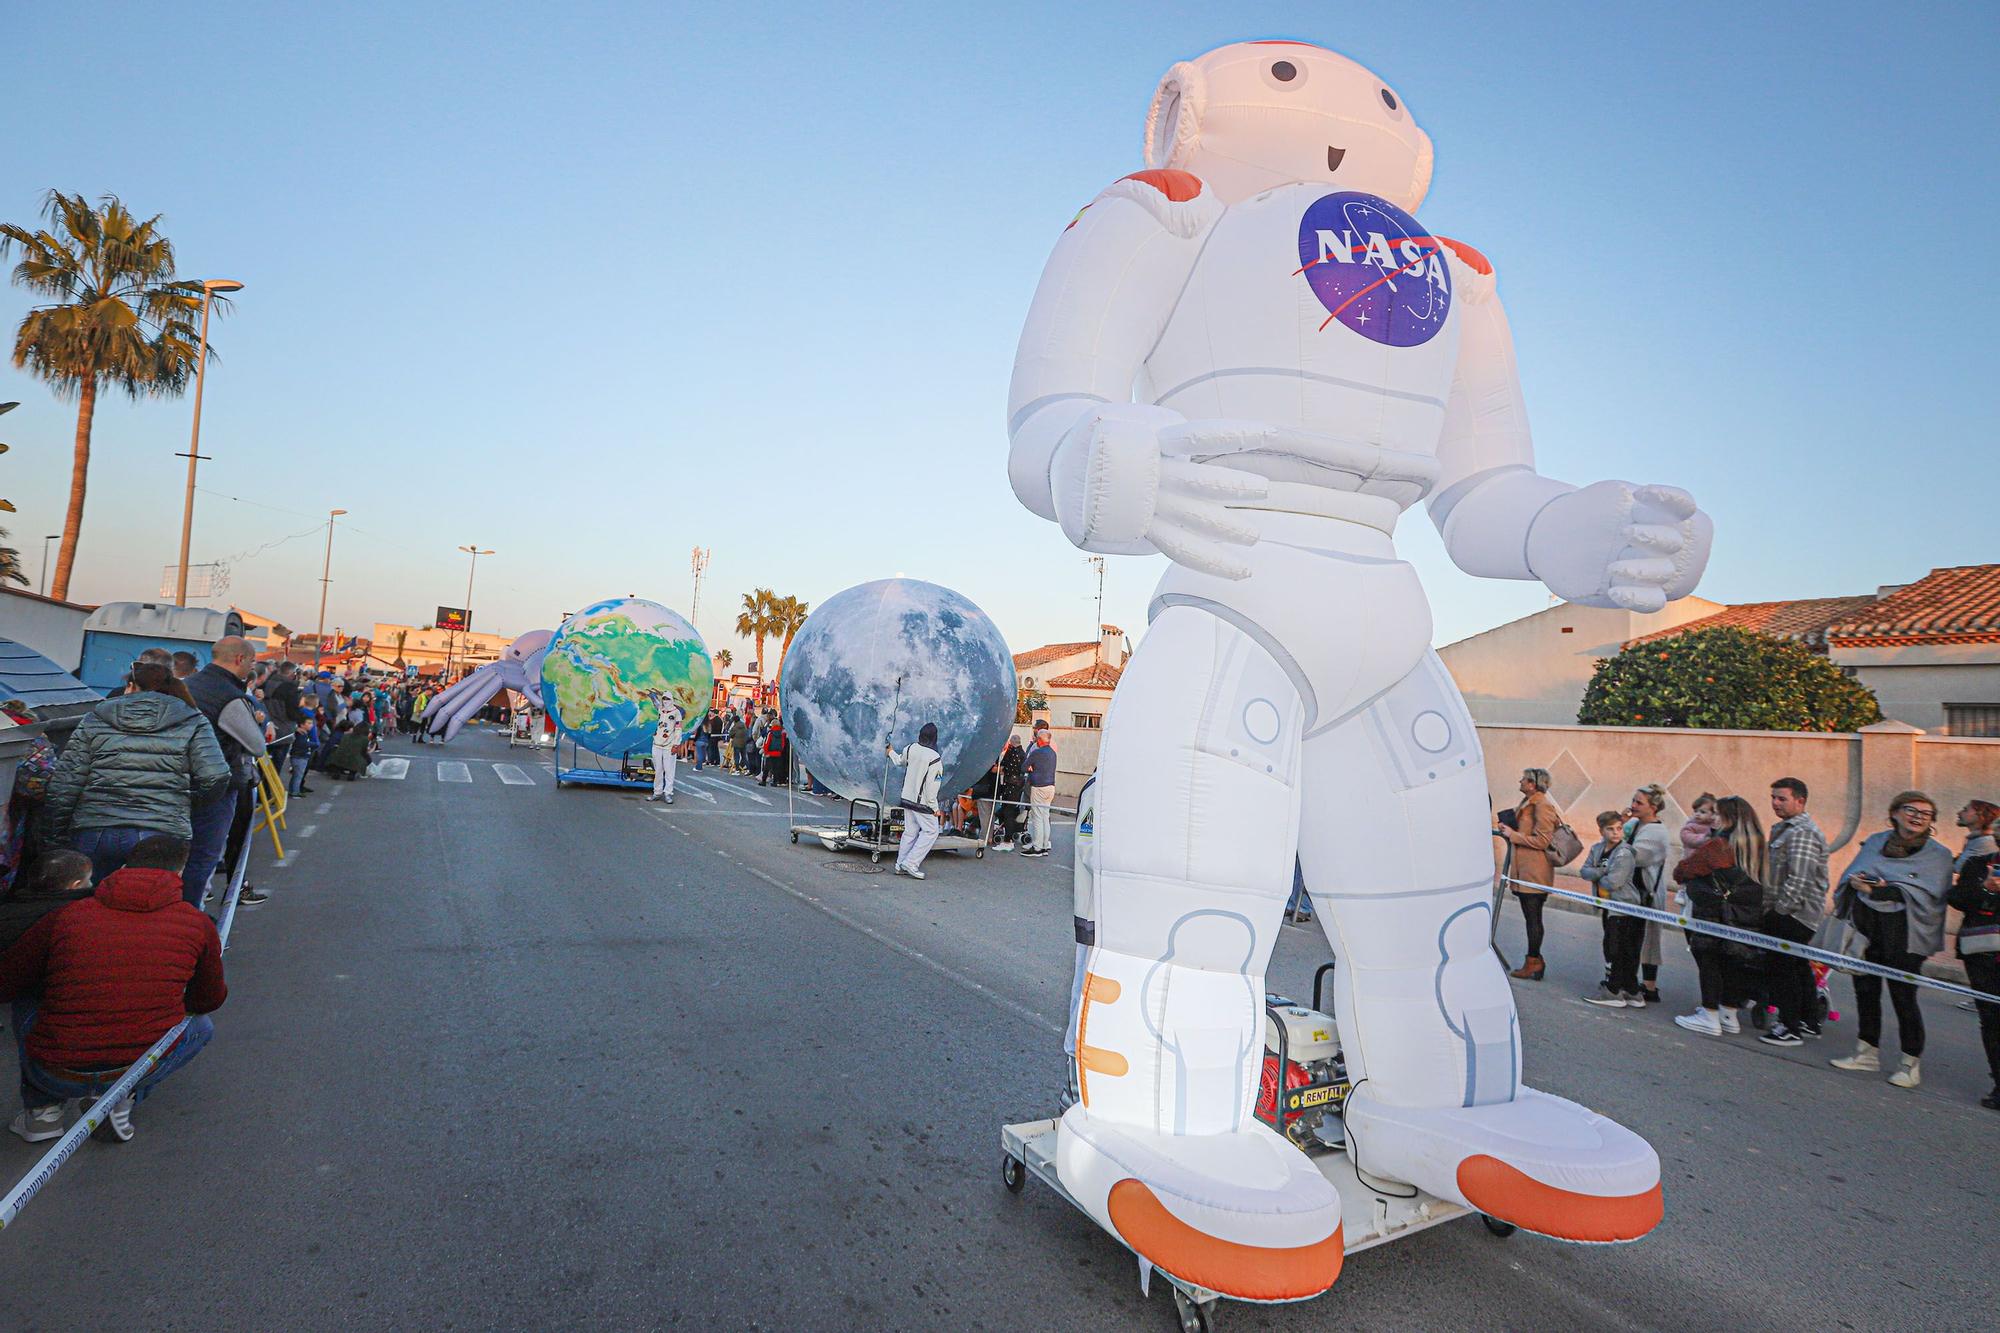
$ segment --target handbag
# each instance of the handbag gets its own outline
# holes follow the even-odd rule
[[[1962,926],[1958,935],[1958,951],[1961,957],[1995,954],[2000,954],[2000,923],[1972,926]]]
[[[1567,865],[1583,853],[1584,845],[1579,837],[1567,823],[1559,821],[1553,834],[1547,852],[1553,866]]]

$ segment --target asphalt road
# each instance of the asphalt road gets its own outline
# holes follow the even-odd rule
[[[701,774],[670,810],[606,789],[555,790],[546,757],[470,732],[445,749],[391,745],[411,762],[402,781],[326,782],[292,808],[286,865],[259,848],[254,875],[275,897],[241,918],[227,961],[232,992],[212,1047],[138,1111],[133,1143],[88,1144],[0,1239],[0,1324],[18,1329],[1053,1328],[1173,1328],[1165,1284],[1142,1299],[1128,1254],[1037,1182],[1013,1196],[998,1183],[1000,1124],[1053,1113],[1070,964],[1067,838],[1051,858],[934,856],[923,884],[786,837],[785,793]],[[1852,1038],[1851,1016],[1801,1053],[1681,1033],[1667,1015],[1692,1003],[1692,966],[1670,942],[1664,1010],[1599,1012],[1577,998],[1598,973],[1595,921],[1551,913],[1554,980],[1518,986],[1530,1082],[1616,1115],[1656,1143],[1667,1171],[1667,1222],[1633,1247],[1570,1247],[1460,1221],[1355,1256],[1328,1297],[1288,1308],[1225,1307],[1223,1328],[1987,1329],[2000,1248],[1991,1217],[2000,1117],[1973,1104],[1984,1086],[1973,1015],[1932,999],[1925,1086],[1912,1093],[1824,1067]],[[1302,997],[1327,949],[1315,929],[1286,929],[1270,984]],[[0,1134],[0,1180],[25,1173],[38,1151]],[[1500,943],[1518,958],[1518,920],[1509,915]]]

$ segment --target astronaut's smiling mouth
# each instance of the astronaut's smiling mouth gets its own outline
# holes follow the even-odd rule
[[[1345,155],[1346,149],[1330,146],[1327,150],[1327,168],[1330,172],[1337,171]]]

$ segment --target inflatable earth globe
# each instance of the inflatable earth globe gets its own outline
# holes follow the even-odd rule
[[[640,598],[615,598],[595,603],[568,617],[547,645],[541,667],[543,702],[561,731],[585,749],[612,758],[649,753],[659,711],[654,695],[664,693],[681,703],[690,731],[711,704],[713,680],[712,660],[699,634],[686,619],[666,607]]]
[[[970,787],[998,757],[1009,734],[1016,706],[1016,677],[1008,647],[991,619],[963,595],[928,582],[889,578],[846,589],[812,611],[783,658],[780,708],[801,763],[825,785],[848,799],[900,795],[903,771],[886,765],[884,742],[900,748],[913,741],[924,722],[936,722],[945,770],[939,790],[946,797]]]

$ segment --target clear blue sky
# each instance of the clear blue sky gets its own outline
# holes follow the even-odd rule
[[[304,532],[236,565],[231,600],[311,628],[322,552],[314,517],[341,506],[328,626],[415,619],[464,596],[466,542],[491,547],[475,598],[478,626],[518,633],[603,595],[638,592],[686,610],[690,546],[714,549],[701,626],[722,647],[726,606],[757,583],[816,602],[853,583],[900,572],[953,586],[989,609],[1016,648],[1090,633],[1093,575],[1055,529],[1018,508],[1004,481],[1004,400],[1017,328],[1050,245],[1082,202],[1139,164],[1143,110],[1166,66],[1229,39],[1286,35],[1336,46],[1392,80],[1439,147],[1426,221],[1492,256],[1513,322],[1543,470],[1580,483],[1605,475],[1688,484],[1717,517],[1718,547],[1703,593],[1725,601],[1845,593],[1999,555],[1992,460],[1997,9],[1988,5],[1417,6],[1403,10],[1198,3],[922,6],[570,4],[104,5],[50,9],[0,80],[6,127],[0,217],[28,222],[52,185],[164,214],[185,274],[245,280],[208,385],[194,559],[232,556]],[[189,400],[102,407],[76,598],[150,597],[177,548]],[[25,403],[1,423],[0,491],[21,509],[7,526],[36,574],[43,534],[60,530],[74,409],[1,364],[0,397]],[[1442,643],[1544,605],[1536,587],[1471,581],[1446,566],[1428,524],[1413,514],[1399,536],[1429,577]],[[1113,559],[1106,616],[1137,629],[1159,561]],[[2,288],[0,318],[11,340],[25,294]]]

